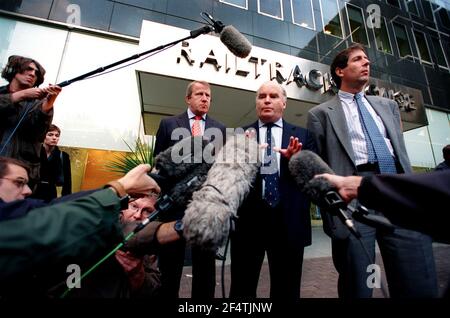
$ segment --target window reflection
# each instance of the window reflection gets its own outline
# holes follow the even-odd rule
[[[416,30],[414,30],[414,35],[416,42],[417,47],[419,54],[420,59],[425,62],[431,63],[431,59],[426,39],[424,34],[423,33]]]
[[[387,28],[385,19],[384,17],[380,17],[380,28],[372,28],[374,32],[376,45],[378,50],[386,53],[393,54],[390,40],[389,35]]]
[[[311,0],[291,0],[291,6],[293,23],[301,26],[315,30],[315,26],[313,13],[312,2]]]
[[[365,25],[365,22],[361,8],[351,5],[347,3],[347,11],[352,41],[355,42],[360,43],[364,45],[369,45],[367,33]]]
[[[321,0],[321,4],[322,16],[324,28],[324,33],[336,36],[342,38],[343,36],[340,15],[340,11],[336,0]]]
[[[283,20],[283,15],[282,4],[281,0],[258,0],[258,13],[259,13],[273,17]]]
[[[245,9],[248,9],[248,0],[219,0],[219,2],[220,2],[234,6]]]
[[[412,53],[407,34],[406,28],[403,24],[393,23],[397,46],[398,46],[400,57],[412,56]]]
[[[444,53],[441,43],[438,38],[434,37],[431,37],[432,42],[436,56],[437,61],[438,65],[444,67],[444,68],[448,68],[448,64],[445,56]]]
[[[406,4],[407,11],[417,16],[419,15],[417,6],[415,0],[405,0]]]

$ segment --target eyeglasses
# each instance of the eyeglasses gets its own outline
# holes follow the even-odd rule
[[[147,207],[139,208],[135,203],[131,202],[130,201],[128,208],[129,211],[134,215],[139,212],[140,212],[143,217],[147,217],[153,212]]]
[[[28,184],[28,180],[20,178],[19,179],[15,179],[4,177],[2,178],[0,178],[1,179],[9,180],[10,181],[14,183],[18,188],[22,189]]]

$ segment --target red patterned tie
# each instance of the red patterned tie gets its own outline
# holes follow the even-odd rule
[[[202,117],[200,116],[195,116],[194,118],[194,122],[192,126],[192,136],[198,136],[202,135],[200,124],[200,122],[202,119]]]

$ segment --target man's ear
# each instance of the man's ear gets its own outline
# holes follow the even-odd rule
[[[341,77],[345,76],[343,74],[343,69],[342,69],[338,67],[335,69],[335,71],[336,75],[340,77]]]

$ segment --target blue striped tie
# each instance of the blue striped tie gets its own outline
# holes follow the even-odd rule
[[[364,133],[366,141],[369,160],[370,163],[377,161],[379,167],[380,173],[397,173],[397,171],[394,158],[392,156],[387,146],[385,141],[374,120],[367,109],[362,100],[362,94],[355,94],[355,100],[358,106],[359,113],[361,117],[362,121],[362,126]]]
[[[272,139],[272,135],[271,128],[275,125],[272,123],[268,123],[264,125],[267,127],[266,140],[268,145],[265,152],[264,160],[264,164],[262,168],[262,176],[265,182],[264,195],[264,199],[271,207],[275,207],[279,202],[280,198],[279,189],[279,180],[277,158],[276,153],[272,151],[273,146],[274,148],[274,143]]]

